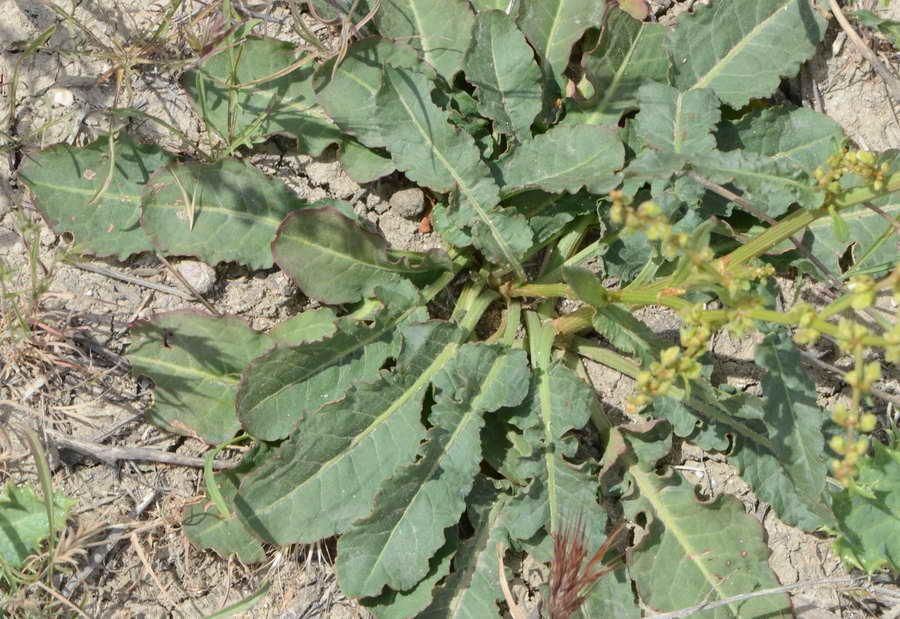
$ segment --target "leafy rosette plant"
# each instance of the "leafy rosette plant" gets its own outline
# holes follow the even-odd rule
[[[263,334],[234,318],[175,311],[135,324],[129,358],[135,371],[155,380],[154,422],[216,445],[238,441],[254,445],[237,468],[206,477],[209,502],[187,510],[184,528],[195,543],[250,562],[264,559],[264,544],[308,543],[338,535],[336,568],[343,590],[383,617],[498,617],[506,576],[498,567],[498,553],[519,552],[549,562],[555,538],[583,522],[578,557],[589,557],[618,522],[631,522],[631,540],[604,560],[625,559],[576,597],[585,616],[639,617],[642,606],[667,611],[777,586],[759,524],[733,496],[704,501],[666,462],[676,440],[722,452],[783,521],[809,531],[824,528],[852,533],[854,500],[836,498],[825,482],[830,473],[852,494],[871,421],[862,408],[875,378],[860,365],[854,408],[832,421],[822,409],[789,328],[804,342],[831,336],[848,355],[883,349],[896,362],[900,339],[888,323],[863,333],[847,310],[865,310],[877,294],[900,291],[896,234],[900,177],[895,155],[851,152],[838,125],[817,112],[788,105],[761,104],[813,54],[827,23],[809,0],[716,0],[682,16],[673,30],[644,21],[644,4],[570,0],[383,0],[360,38],[327,62],[281,41],[235,34],[222,51],[186,73],[183,82],[221,147],[213,161],[183,162],[121,134],[83,148],[56,146],[35,155],[22,172],[48,222],[96,254],[120,257],[147,250],[266,268],[276,265],[325,307],[301,313]],[[420,253],[393,249],[343,202],[304,203],[276,181],[228,155],[277,133],[296,137],[298,148],[315,155],[334,144],[347,171],[361,183],[399,172],[434,198],[433,223],[447,251]],[[711,383],[710,337],[724,327],[740,334],[763,330],[754,360],[763,371],[761,398]],[[770,277],[793,263],[827,281],[851,253],[854,287],[825,309],[777,307]],[[618,415],[587,382],[579,359],[588,358],[635,380],[635,392]],[[790,599],[783,593],[734,602],[710,612],[718,616],[791,616]],[[679,311],[683,325],[677,345],[658,336],[633,311],[652,304]],[[322,2],[320,11],[344,9],[347,24],[377,8],[370,2]],[[866,566],[880,566],[882,549],[849,545]],[[454,304],[450,319],[434,317],[437,296]],[[883,449],[874,465],[889,469]]]

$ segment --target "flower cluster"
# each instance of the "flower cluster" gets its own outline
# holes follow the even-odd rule
[[[845,173],[851,173],[863,178],[874,191],[879,192],[883,190],[885,178],[890,168],[889,162],[884,162],[879,165],[875,154],[867,151],[853,151],[844,149],[839,153],[830,157],[826,162],[829,168],[826,172],[821,166],[815,170],[814,175],[820,186],[824,187],[830,194],[837,194],[842,192],[840,180]]]
[[[691,380],[700,376],[701,366],[696,357],[688,356],[680,346],[672,346],[661,352],[659,361],[653,361],[648,370],[640,372],[637,379],[637,391],[630,396],[626,404],[627,412],[636,412],[648,405],[654,397],[666,395],[674,384],[676,379],[681,378],[685,385]]]
[[[645,201],[636,208],[630,207],[626,196],[620,191],[611,191],[610,196],[613,202],[610,212],[610,216],[613,223],[624,224],[625,233],[643,232],[650,241],[661,241],[663,254],[668,258],[673,258],[688,245],[689,236],[685,233],[674,233],[668,219],[657,204],[651,201]]]

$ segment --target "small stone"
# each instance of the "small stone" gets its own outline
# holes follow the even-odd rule
[[[68,107],[72,106],[75,100],[74,95],[72,91],[64,88],[54,88],[49,91],[51,105],[55,107]]]
[[[214,269],[203,262],[191,260],[184,260],[177,265],[176,268],[189,284],[200,294],[206,294],[212,289],[216,281],[216,274]]]
[[[423,191],[418,188],[407,188],[394,193],[390,199],[390,205],[394,213],[402,217],[409,219],[414,219],[423,212],[425,203],[425,197]]]

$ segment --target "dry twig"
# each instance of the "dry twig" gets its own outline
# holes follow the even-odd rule
[[[873,68],[879,76],[884,82],[892,97],[896,102],[900,102],[900,82],[880,60],[877,56],[865,43],[846,18],[836,0],[829,0],[831,11],[851,42],[857,47],[862,54],[871,64]]]

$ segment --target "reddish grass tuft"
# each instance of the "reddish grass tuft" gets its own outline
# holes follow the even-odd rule
[[[617,560],[604,565],[602,561],[616,539],[625,529],[624,522],[615,528],[590,559],[585,564],[585,559],[588,555],[585,538],[585,524],[580,514],[573,524],[565,526],[562,531],[552,535],[554,544],[554,556],[551,563],[549,609],[551,619],[567,619],[580,608],[600,578],[621,566],[621,562]]]

